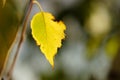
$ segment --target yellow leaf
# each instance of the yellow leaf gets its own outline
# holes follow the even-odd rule
[[[35,15],[34,16],[31,22],[32,35],[33,37],[36,41],[37,45],[40,45],[40,48],[43,53],[52,66],[53,68],[54,66],[54,57],[57,52],[57,49],[61,47],[61,40],[65,38],[64,29],[65,31],[66,27],[62,21],[59,22],[55,21],[54,20],[54,15],[53,17],[50,13],[46,12],[40,12]]]

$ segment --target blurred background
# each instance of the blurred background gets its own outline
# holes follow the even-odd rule
[[[66,33],[66,37],[63,41],[62,46],[58,51],[57,55],[56,55],[54,60],[55,62],[55,66],[53,70],[51,66],[39,49],[39,48],[36,44],[31,35],[30,22],[33,15],[40,11],[37,5],[33,5],[29,20],[28,19],[27,31],[25,35],[25,38],[21,48],[20,49],[20,54],[18,57],[17,62],[14,69],[12,80],[120,80],[120,0],[38,0],[40,3],[44,11],[52,13],[56,18],[56,20],[62,20],[65,24],[67,28],[65,32]],[[7,10],[11,13],[16,11],[16,16],[19,24],[19,29],[18,31],[16,40],[14,42],[8,62],[7,66],[8,68],[12,61],[20,36],[23,25],[24,19],[29,6],[30,0],[6,0],[6,2],[5,6],[9,5],[11,6],[15,5],[14,6],[12,10]],[[9,28],[8,32],[14,29]],[[14,38],[13,36],[10,40]],[[7,33],[6,36],[8,36]],[[6,29],[8,28],[7,26]],[[10,33],[9,36],[11,35]]]

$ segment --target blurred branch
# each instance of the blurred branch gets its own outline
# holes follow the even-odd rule
[[[3,0],[3,4],[2,8],[4,8],[6,1],[7,0]]]
[[[32,1],[34,0],[30,0],[30,4],[29,7],[26,18],[25,18],[22,31],[19,42],[17,48],[13,61],[9,70],[7,74],[7,80],[10,80],[12,75],[15,64],[17,60],[17,56],[18,58],[20,48],[24,39],[25,31],[26,33],[27,23],[28,19],[31,11],[32,10],[33,2]]]

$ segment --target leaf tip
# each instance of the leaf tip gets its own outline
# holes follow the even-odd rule
[[[48,60],[52,67],[53,69],[54,67],[54,61],[55,60],[51,59],[49,60]]]
[[[46,56],[46,57],[48,61],[54,70],[54,57]]]

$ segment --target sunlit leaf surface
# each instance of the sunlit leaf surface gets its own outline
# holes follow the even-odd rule
[[[64,26],[63,22],[59,21],[61,22],[54,21],[54,17],[49,13],[45,12],[39,12],[41,13],[37,13],[36,16],[35,14],[31,22],[32,35],[33,37],[36,41],[37,45],[40,45],[40,48],[43,53],[52,66],[54,67],[54,57],[57,52],[57,49],[61,47],[62,43],[61,45],[61,40],[65,38],[64,30],[66,29],[65,24]]]

